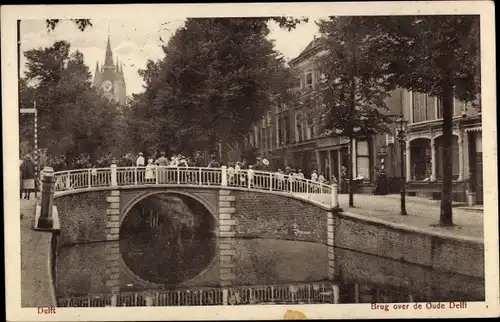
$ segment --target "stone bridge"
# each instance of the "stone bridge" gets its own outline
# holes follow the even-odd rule
[[[226,287],[257,284],[262,277],[267,284],[301,282],[292,278],[285,281],[272,280],[272,273],[280,271],[291,277],[297,269],[302,274],[313,271],[309,280],[334,279],[341,275],[344,279],[363,280],[408,288],[419,294],[424,289],[433,294],[437,280],[443,289],[451,291],[458,283],[469,293],[479,297],[484,296],[484,271],[482,267],[482,242],[465,240],[438,234],[342,211],[338,206],[336,186],[266,172],[250,171],[234,172],[225,168],[119,168],[75,170],[55,173],[54,203],[57,207],[60,226],[58,245],[106,241],[111,241],[104,257],[87,259],[91,262],[106,260],[108,264],[105,272],[95,272],[106,280],[101,282],[105,291],[117,292],[124,273],[131,282],[152,288],[160,286],[141,279],[124,264],[117,242],[124,224],[137,203],[154,196],[166,196],[188,198],[206,210],[207,227],[217,240],[213,259],[202,272],[181,284],[187,287],[202,285]],[[267,240],[301,242],[285,248],[274,247],[261,264],[263,270],[248,278],[244,272],[254,268],[245,265],[248,261],[245,257],[262,258],[262,254],[248,252],[259,247],[241,248],[240,240]],[[375,268],[365,263],[377,263]],[[453,281],[444,277],[454,275]],[[284,261],[275,259],[279,255]]]
[[[235,276],[234,271],[235,242],[239,239],[262,238],[309,242],[325,246],[325,253],[321,260],[326,276],[329,270],[329,255],[326,249],[329,243],[333,255],[333,213],[338,212],[336,187],[305,179],[292,178],[274,173],[254,171],[233,172],[224,167],[219,169],[203,168],[125,168],[112,167],[104,169],[93,169],[75,170],[55,173],[55,187],[54,202],[56,206],[60,224],[59,245],[66,245],[104,241],[118,241],[124,225],[135,206],[142,201],[153,196],[163,196],[188,198],[201,206],[209,218],[207,228],[217,239],[218,276],[222,286],[230,285]],[[127,270],[120,255],[118,247],[110,247],[108,261],[112,258],[117,272]],[[144,285],[149,283],[129,273],[133,279]]]

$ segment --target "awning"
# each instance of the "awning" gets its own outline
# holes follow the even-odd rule
[[[482,131],[482,127],[480,126],[476,126],[478,127],[465,128],[464,131],[467,132],[480,132]]]

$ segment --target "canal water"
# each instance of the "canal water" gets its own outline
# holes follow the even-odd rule
[[[192,199],[174,195],[152,195],[133,206],[120,227],[120,240],[73,245],[58,245],[54,263],[56,295],[60,299],[76,298],[119,291],[125,294],[148,291],[154,292],[219,288],[220,274],[216,220],[201,204]],[[306,242],[272,239],[240,239],[235,241],[234,274],[233,286],[240,287],[274,285],[309,285],[313,288],[330,283],[338,286],[340,303],[404,302],[413,301],[484,301],[484,281],[465,276],[454,275],[433,271],[428,268],[342,249],[335,249],[336,259],[338,263],[338,275],[334,281],[328,281],[328,254],[326,245]]]

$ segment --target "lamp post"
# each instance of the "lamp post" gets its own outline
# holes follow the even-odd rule
[[[406,208],[406,202],[405,198],[406,192],[406,185],[405,172],[403,163],[405,151],[406,139],[406,129],[407,121],[401,113],[396,121],[398,133],[397,134],[397,138],[400,142],[401,172],[401,186],[400,190],[401,196],[401,215],[407,215]]]

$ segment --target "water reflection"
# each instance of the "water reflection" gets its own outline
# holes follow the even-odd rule
[[[159,284],[172,285],[191,279],[207,268],[215,258],[217,241],[215,235],[216,224],[214,218],[202,204],[188,197],[170,194],[157,194],[148,197],[135,204],[125,219],[120,230],[120,253],[126,265],[135,275],[147,281]]]

